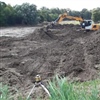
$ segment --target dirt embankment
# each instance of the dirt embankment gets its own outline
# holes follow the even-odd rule
[[[100,70],[100,31],[92,32],[85,32],[81,30],[79,31],[78,32],[79,26],[71,25],[58,26],[60,25],[57,26],[53,26],[52,28],[47,27],[49,28],[44,27],[37,29],[32,33],[25,37],[20,38],[4,37],[0,37],[0,82],[6,83],[11,86],[13,86],[27,93],[32,85],[32,83],[34,80],[34,76],[38,74],[40,74],[44,80],[48,80],[51,77],[58,73],[59,74],[64,76],[75,77],[79,77],[81,81],[87,80],[94,79],[98,77],[98,73]]]

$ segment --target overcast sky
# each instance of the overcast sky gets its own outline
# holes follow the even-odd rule
[[[38,9],[44,6],[44,7],[51,8],[66,8],[64,9],[69,8],[72,10],[78,10],[79,11],[83,9],[83,8],[87,8],[89,10],[94,9],[92,8],[100,7],[100,0],[0,0],[1,1],[3,1],[8,4],[11,4],[12,6],[17,4],[21,4],[27,2],[31,4],[35,4],[36,5]]]

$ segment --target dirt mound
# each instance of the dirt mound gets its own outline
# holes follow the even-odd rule
[[[0,37],[0,82],[6,83],[10,85],[10,86],[14,86],[25,92],[25,88],[28,92],[30,86],[32,86],[32,82],[34,82],[34,78],[33,77],[38,74],[39,74],[43,77],[42,78],[47,80],[48,79],[57,73],[64,76],[75,77],[79,77],[81,81],[87,80],[94,79],[98,77],[98,74],[100,66],[100,31],[92,32],[85,32],[82,30],[79,31],[79,26],[71,25],[57,25],[59,26],[47,27],[43,27],[39,29],[37,29],[31,34],[23,38],[22,38]]]

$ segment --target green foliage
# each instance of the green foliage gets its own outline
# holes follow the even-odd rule
[[[100,100],[100,79],[91,81],[83,82],[84,83],[76,82],[72,83],[67,81],[66,78],[62,78],[57,76],[51,81],[49,81],[49,85],[48,88],[51,95],[50,99],[47,100]],[[4,85],[0,84],[0,100],[32,100],[30,99],[26,99],[26,98],[21,96],[20,94],[18,97],[19,98],[14,98],[14,96],[10,95],[9,91],[9,87],[6,85]],[[38,99],[36,100],[40,100],[42,99]]]
[[[20,95],[19,94],[18,98],[16,98],[12,95],[10,95],[9,91],[9,87],[6,85],[4,85],[0,84],[0,100],[29,100],[31,99],[27,99],[23,97]]]
[[[91,19],[91,15],[92,15],[91,11],[88,11],[88,10],[84,8],[84,10],[83,8],[80,14],[82,18],[83,17],[85,19]]]
[[[56,78],[56,81],[55,81],[49,83],[50,87],[49,89],[51,94],[51,96],[50,100],[77,100],[75,99],[76,97],[75,98],[76,94],[73,92],[75,92],[73,88],[73,84],[69,84],[64,77],[64,79],[61,78],[60,80],[57,76]]]
[[[90,11],[84,8],[84,9],[81,10],[83,11],[72,11],[71,9],[67,8],[68,9],[63,9],[55,8],[49,9],[45,7],[43,7],[40,9],[38,11],[36,5],[27,3],[23,3],[22,5],[16,5],[12,7],[11,5],[4,3],[6,2],[1,2],[0,0],[0,26],[6,26],[21,25],[36,25],[37,23],[41,23],[45,21],[52,22],[50,21],[55,21],[58,17],[59,15],[65,13],[66,11],[69,15],[74,16],[80,16],[84,18],[85,19],[91,19],[91,14],[94,21],[100,21],[100,8],[93,9],[93,11]]]
[[[66,82],[68,81],[64,78],[58,78],[58,76],[56,76],[56,77],[53,81],[49,82],[49,90],[51,95],[50,100],[100,100],[100,96],[99,98],[100,92],[100,87],[96,87],[98,86],[96,82],[94,81],[89,83],[90,86],[86,86],[85,84],[85,87],[83,83],[83,85],[80,83],[72,83]],[[100,80],[99,81],[100,83]]]
[[[18,5],[14,6],[14,11],[15,9],[18,20],[20,20],[21,24],[28,25],[32,25],[37,23],[37,9],[35,5],[31,4],[31,5],[28,3],[23,3],[22,5]]]
[[[4,86],[3,87],[1,83],[0,85],[0,100],[11,100],[9,98],[9,94],[8,87],[6,85]]]
[[[99,7],[94,9],[93,8],[92,15],[92,19],[96,22],[100,21],[100,8]]]
[[[6,4],[5,3],[0,1],[0,26],[5,25],[7,23],[5,21],[6,17],[3,12],[6,6]]]
[[[14,11],[12,6],[11,5],[7,5],[3,2],[0,2],[0,9],[1,7],[0,12],[0,26],[2,26],[7,25],[5,26],[9,25],[13,25],[14,23]]]

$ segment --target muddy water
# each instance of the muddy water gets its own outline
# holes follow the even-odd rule
[[[40,27],[10,27],[8,28],[0,28],[0,37],[3,36],[17,37],[22,37],[34,32],[35,29]]]

